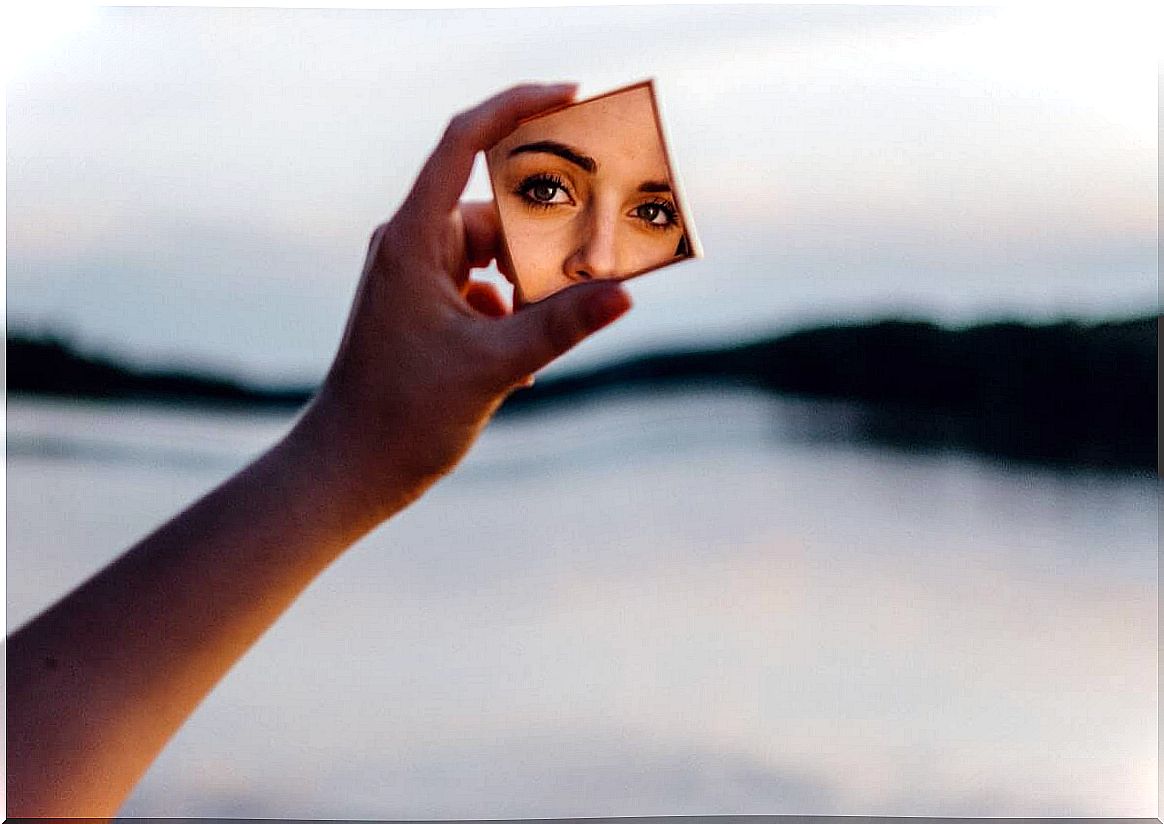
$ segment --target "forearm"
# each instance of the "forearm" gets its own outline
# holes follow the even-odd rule
[[[329,443],[328,416],[308,413],[292,433],[259,459],[125,553],[121,558],[13,635],[7,643],[8,689],[8,814],[16,816],[112,816],[160,750],[207,693],[316,576],[349,545],[414,496],[402,487],[394,500],[371,500],[363,494],[341,445]]]

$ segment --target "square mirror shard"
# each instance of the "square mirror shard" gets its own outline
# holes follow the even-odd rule
[[[700,254],[699,246],[673,174],[659,118],[653,82],[646,81],[527,119],[485,153],[504,238],[505,252],[519,298],[527,303],[539,300],[573,284],[596,279],[624,280]]]

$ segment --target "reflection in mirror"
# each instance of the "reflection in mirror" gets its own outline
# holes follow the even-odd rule
[[[695,255],[698,247],[678,194],[661,131],[652,82],[648,81],[529,119],[488,151],[486,157],[516,287],[523,301],[536,301],[574,283],[594,279],[625,279]]]

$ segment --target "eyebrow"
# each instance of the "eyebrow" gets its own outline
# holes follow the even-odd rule
[[[555,155],[568,161],[590,173],[594,173],[597,168],[597,162],[592,158],[579,152],[564,144],[554,141],[540,141],[519,146],[509,151],[509,157],[524,153],[546,153]]]
[[[649,193],[671,193],[671,185],[666,181],[648,181],[641,184],[638,188],[638,192]]]

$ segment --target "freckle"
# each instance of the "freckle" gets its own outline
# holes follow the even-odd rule
[[[58,667],[58,660],[54,657],[49,656],[45,660],[45,665],[47,669],[52,670],[56,670]]]

